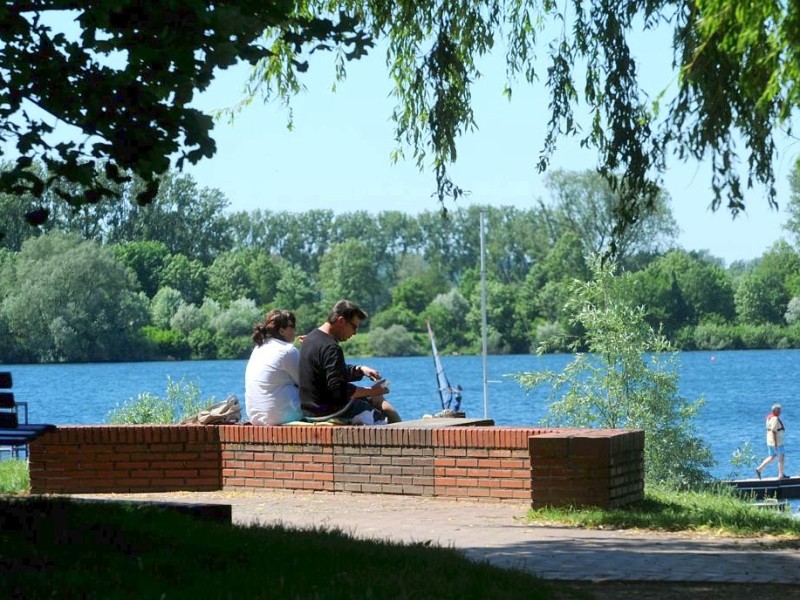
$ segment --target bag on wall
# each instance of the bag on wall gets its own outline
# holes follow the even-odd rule
[[[238,423],[241,419],[241,407],[237,396],[233,394],[222,401],[212,405],[202,410],[198,413],[182,421],[181,424],[202,424],[206,425],[229,424],[233,424]]]

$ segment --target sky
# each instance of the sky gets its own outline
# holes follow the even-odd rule
[[[390,156],[396,146],[391,115],[394,105],[383,50],[379,45],[368,57],[347,64],[348,78],[333,93],[334,73],[330,54],[320,52],[311,56],[309,71],[301,77],[307,89],[291,102],[293,130],[287,128],[290,112],[278,103],[265,104],[257,99],[233,120],[219,120],[212,134],[217,144],[216,155],[186,169],[202,187],[217,188],[229,199],[232,211],[250,211],[255,209],[303,211],[325,208],[338,212],[398,210],[414,214],[438,209],[432,168],[420,172],[406,147],[408,158],[393,164]],[[492,56],[478,63],[484,75],[473,88],[473,106],[479,130],[465,134],[458,142],[458,162],[449,168],[453,181],[471,194],[451,209],[472,204],[529,208],[548,198],[544,176],[535,169],[549,114],[545,85],[517,82],[511,102],[501,94],[506,80],[503,50],[499,46]],[[727,263],[756,258],[784,234],[785,212],[768,207],[764,189],[746,191],[747,212],[734,219],[724,207],[713,213],[710,209],[710,171],[707,164],[671,162],[665,175],[665,187],[672,200],[671,208],[681,230],[677,244],[688,250],[706,250]],[[671,67],[670,30],[642,33],[632,39],[633,56],[640,62],[640,79],[652,95],[676,83]],[[219,73],[209,89],[196,97],[195,106],[208,111],[230,107],[241,101],[250,66],[243,64]],[[596,167],[596,154],[580,148],[575,140],[561,140],[549,167],[581,172]],[[792,142],[779,142],[780,155],[775,165],[779,203],[785,204],[789,189],[787,180],[800,147]],[[63,16],[54,22],[58,28],[70,28]]]

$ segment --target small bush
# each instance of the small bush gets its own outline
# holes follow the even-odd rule
[[[371,354],[378,356],[407,356],[418,355],[421,353],[416,343],[414,336],[402,325],[395,324],[385,329],[381,327],[374,327],[370,332],[368,338]]]
[[[183,379],[176,383],[168,377],[166,394],[164,398],[148,393],[139,394],[135,399],[131,398],[122,405],[117,407],[109,413],[108,422],[113,425],[128,424],[171,424],[180,422],[187,417],[195,414],[215,402],[214,396],[201,402],[199,386],[193,382],[188,383]]]
[[[142,327],[142,331],[153,351],[158,358],[180,359],[188,359],[191,354],[191,349],[187,341],[179,332],[172,330],[161,329],[151,326]]]
[[[716,351],[737,349],[741,347],[741,341],[735,326],[713,323],[702,323],[695,328],[694,335],[694,341],[695,347],[699,350],[712,350]]]
[[[192,358],[204,360],[212,360],[217,358],[217,348],[214,336],[208,329],[199,329],[191,332],[188,336],[188,341],[192,354]]]
[[[741,325],[739,329],[743,346],[747,349],[768,349],[781,347],[780,340],[785,337],[785,333],[783,329],[777,325],[770,323],[756,325]]]
[[[250,335],[245,335],[230,337],[218,333],[214,338],[217,354],[217,358],[222,360],[233,359],[245,359],[249,357],[253,347],[253,342]]]

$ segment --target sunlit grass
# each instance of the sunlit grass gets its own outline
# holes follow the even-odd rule
[[[26,493],[29,489],[29,473],[27,461],[18,459],[0,460],[0,494],[15,494]]]
[[[738,497],[726,489],[711,489],[704,491],[678,491],[648,485],[644,501],[628,507],[612,510],[561,508],[532,509],[528,515],[530,523],[555,523],[578,527],[597,528],[638,529],[673,532],[690,531],[736,536],[780,535],[800,538],[800,519],[793,518],[788,511],[761,509],[750,505],[750,500]]]

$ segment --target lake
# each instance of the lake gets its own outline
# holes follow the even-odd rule
[[[718,464],[712,472],[717,477],[750,476],[752,469],[736,473],[730,463],[731,452],[748,441],[759,460],[766,455],[764,418],[774,402],[781,402],[787,429],[786,474],[797,475],[800,467],[800,435],[800,418],[794,417],[795,392],[800,373],[800,350],[769,350],[759,351],[685,352],[680,354],[680,394],[690,400],[703,397],[706,402],[696,422],[698,432],[710,445]],[[220,400],[233,392],[243,401],[245,361],[187,361],[181,362],[21,365],[4,365],[0,368],[13,372],[16,399],[29,402],[30,421],[60,424],[105,424],[110,410],[145,391],[164,397],[168,378],[197,383],[204,398]],[[514,355],[488,357],[489,384],[488,415],[499,425],[536,425],[546,414],[546,389],[541,389],[528,396],[508,374],[545,369],[560,371],[572,358],[568,355]],[[391,384],[390,399],[404,418],[412,419],[441,409],[437,395],[433,362],[430,357],[349,359],[355,363],[364,363],[379,369]],[[442,360],[450,381],[463,387],[463,409],[470,416],[484,416],[482,361],[481,356],[443,356]],[[765,477],[776,476],[776,462],[765,469]]]

